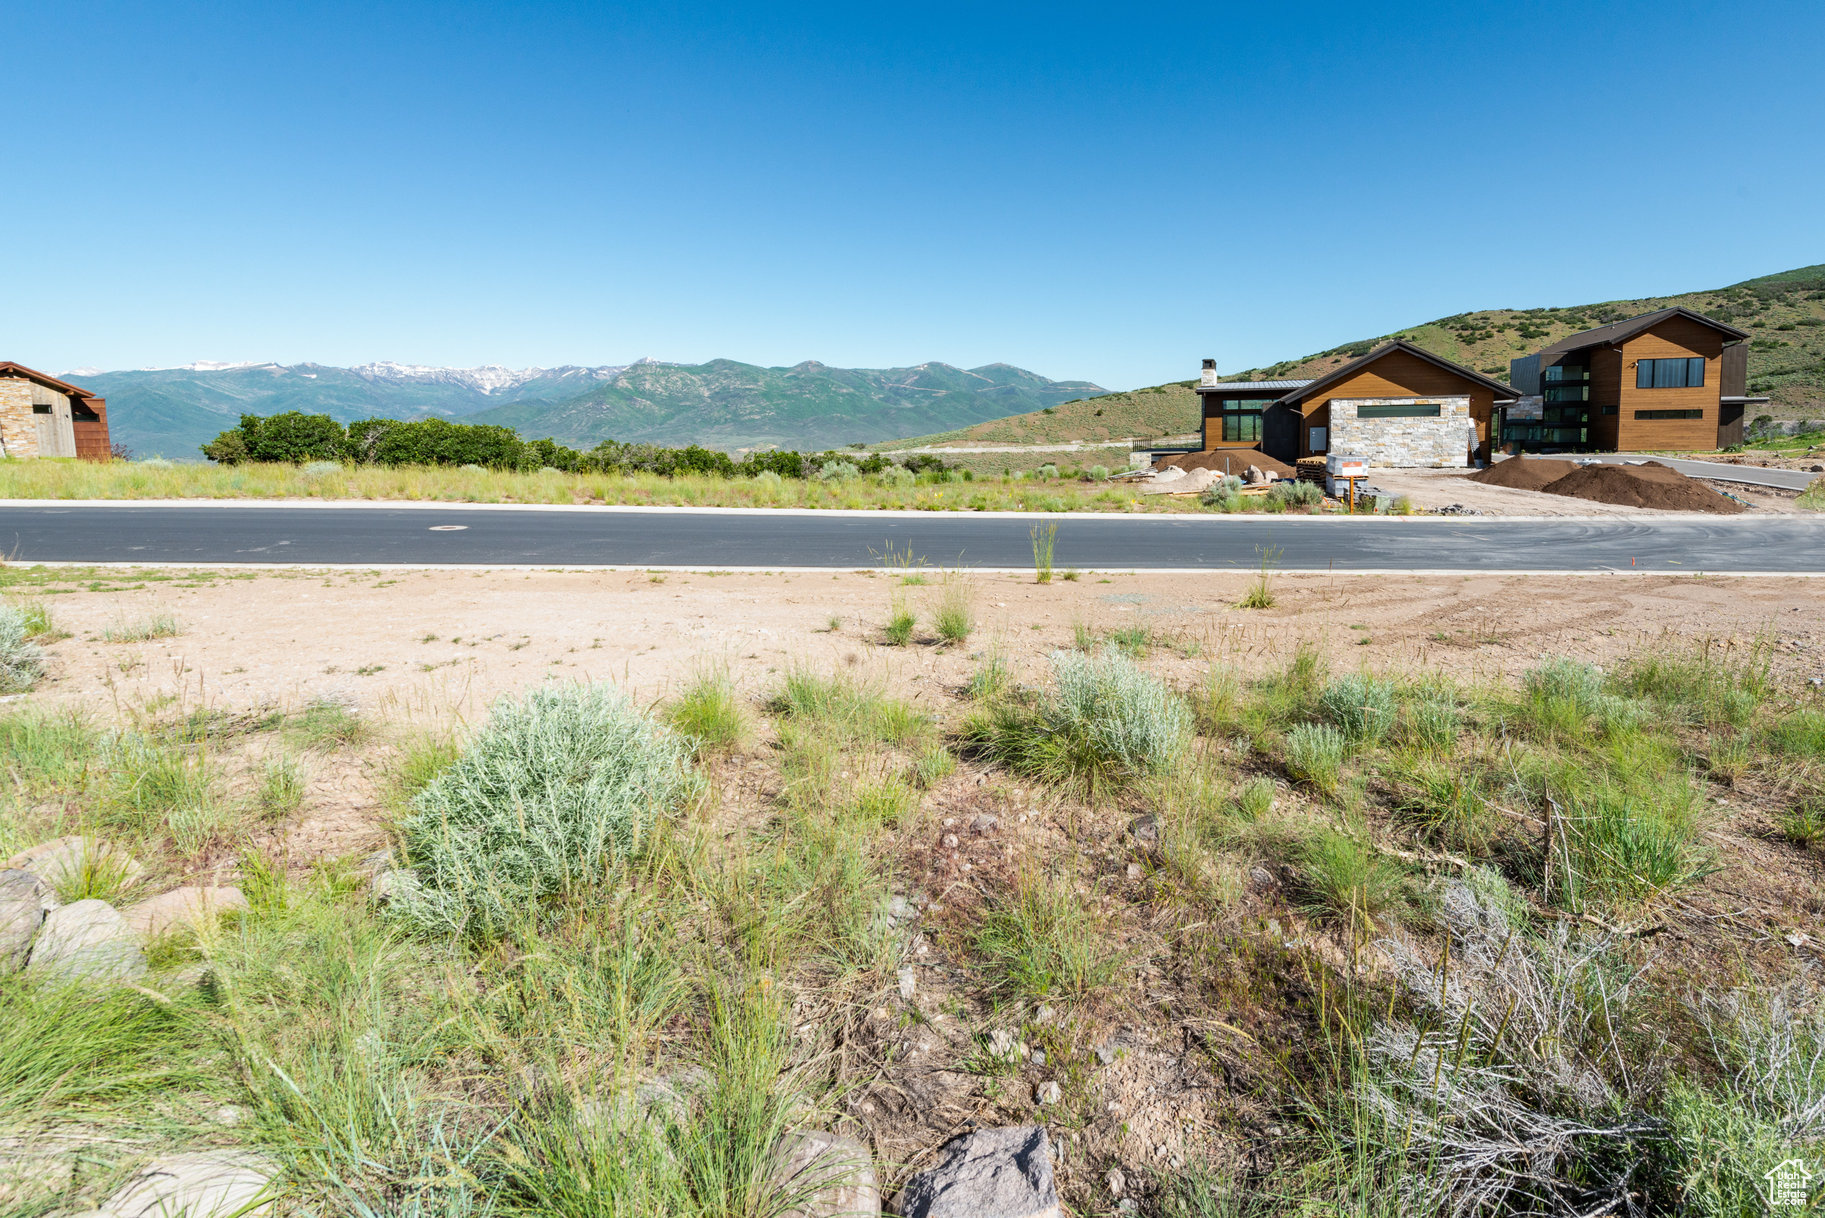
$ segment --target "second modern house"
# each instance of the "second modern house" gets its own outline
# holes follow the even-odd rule
[[[1745,408],[1769,399],[1746,394],[1748,333],[1682,307],[1673,307],[1576,333],[1510,364],[1510,378],[1523,397],[1506,411],[1502,440],[1526,450],[1686,450],[1724,448],[1743,442]]]
[[[111,455],[105,400],[62,380],[9,361],[0,361],[0,457],[77,457],[106,461]]]
[[[1465,467],[1475,460],[1487,460],[1499,440],[1499,410],[1520,397],[1513,388],[1402,340],[1394,340],[1314,380],[1218,382],[1213,359],[1204,360],[1202,380],[1196,389],[1202,405],[1204,449],[1255,448],[1285,463],[1338,451],[1365,457],[1372,466]]]

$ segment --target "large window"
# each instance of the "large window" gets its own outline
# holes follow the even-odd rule
[[[1436,418],[1441,416],[1441,405],[1436,402],[1413,402],[1411,403],[1396,403],[1362,404],[1357,409],[1358,419],[1403,418]]]
[[[1256,443],[1260,440],[1262,411],[1273,403],[1274,399],[1240,399],[1223,401],[1217,404],[1215,413],[1220,420],[1220,437],[1223,442],[1240,443]]]
[[[1637,388],[1675,388],[1702,387],[1705,382],[1705,359],[1701,357],[1642,359],[1637,362]]]
[[[1634,411],[1634,417],[1638,420],[1657,420],[1700,419],[1704,418],[1704,411],[1700,409],[1648,409]]]

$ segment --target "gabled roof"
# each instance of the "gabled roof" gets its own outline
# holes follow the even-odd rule
[[[1513,400],[1522,396],[1513,387],[1436,355],[1404,339],[1397,339],[1384,344],[1365,355],[1278,399],[1278,403],[1295,404],[1317,396],[1333,385],[1353,375],[1369,365],[1397,351],[1412,355],[1465,379],[1492,390],[1498,400]]]
[[[1748,333],[1680,306],[1674,306],[1569,335],[1542,349],[1539,355],[1556,354],[1625,341],[1669,318],[1680,316],[1708,327],[1737,340],[1744,340],[1750,337]]]
[[[87,399],[98,399],[100,396],[51,376],[12,361],[0,361],[0,376],[17,377],[31,380],[55,391],[78,398]]]

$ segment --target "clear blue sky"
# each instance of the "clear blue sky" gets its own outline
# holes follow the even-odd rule
[[[797,4],[102,4],[16,0],[7,6],[8,84],[0,104],[7,188],[0,192],[0,356],[53,370],[167,365],[200,359],[522,365],[711,358],[872,366],[1002,361],[1119,388],[1193,376],[1201,355],[1240,369],[1473,307],[1566,304],[1714,286],[1825,259],[1825,6],[1819,0],[1201,5]]]

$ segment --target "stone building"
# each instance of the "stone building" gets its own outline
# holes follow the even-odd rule
[[[12,458],[40,457],[77,457],[105,462],[111,455],[105,400],[79,387],[13,362],[0,360],[0,455]]]

